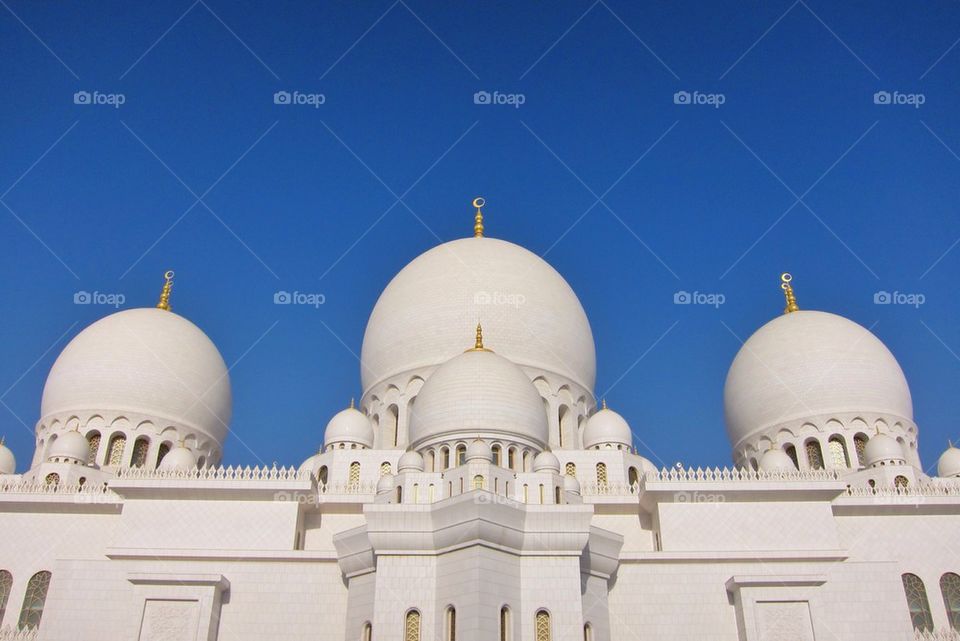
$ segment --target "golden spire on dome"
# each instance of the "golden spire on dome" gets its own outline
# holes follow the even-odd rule
[[[349,408],[350,409],[355,409],[355,398],[353,397],[351,397]]]
[[[483,342],[483,338],[482,327],[479,321],[476,330],[476,338],[474,347],[470,349],[466,350],[467,352],[476,351],[492,351],[484,347]]]
[[[164,277],[165,281],[162,289],[159,301],[156,307],[166,311],[170,311],[170,296],[173,285],[174,272],[172,269],[165,272]]]
[[[786,304],[784,311],[785,314],[798,311],[800,309],[798,305],[791,285],[792,275],[787,272],[781,273],[781,287],[784,293]]]
[[[607,409],[607,403],[605,398],[603,398],[601,402],[602,404],[602,409],[605,410]]]
[[[474,237],[483,237],[483,232],[484,230],[482,210],[485,204],[485,199],[482,197],[477,197],[472,201],[472,205],[476,208],[474,230]]]

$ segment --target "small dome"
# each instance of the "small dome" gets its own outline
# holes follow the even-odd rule
[[[86,463],[89,451],[89,445],[86,439],[76,430],[70,430],[61,434],[50,447],[48,451],[48,460],[59,458],[66,458]]]
[[[374,443],[374,429],[368,417],[358,410],[354,408],[352,406],[339,412],[327,423],[324,434],[324,441],[325,447],[338,443],[357,444],[364,448],[372,448]]]
[[[493,458],[491,447],[483,439],[476,439],[467,446],[465,454],[465,458],[467,462],[475,461],[481,461],[492,462]]]
[[[950,444],[947,450],[940,456],[938,463],[938,476],[944,478],[956,477],[960,476],[960,448],[957,448]]]
[[[564,475],[562,482],[562,487],[564,491],[573,493],[579,495],[581,491],[580,483],[574,476],[570,475]]]
[[[159,464],[158,469],[162,471],[191,471],[197,469],[197,459],[191,450],[182,445],[178,445],[172,449],[167,453]]]
[[[904,463],[905,459],[903,451],[900,445],[896,440],[885,434],[879,433],[869,439],[864,449],[865,464],[869,467],[876,465],[882,462],[887,463],[893,462]]]
[[[413,471],[422,472],[424,469],[424,459],[417,451],[409,450],[399,457],[397,466],[399,472]]]
[[[583,433],[583,447],[587,449],[608,444],[625,446],[629,448],[632,442],[632,435],[629,425],[623,417],[614,411],[605,407],[594,413],[588,420]]]
[[[766,472],[796,472],[797,468],[790,457],[781,449],[777,448],[773,448],[765,452],[761,457],[759,464],[759,470]]]
[[[533,468],[534,472],[547,471],[559,473],[560,469],[560,463],[558,459],[553,453],[548,450],[545,450],[537,455],[534,459],[533,464]]]
[[[654,463],[648,459],[644,457],[640,457],[641,461],[641,467],[644,474],[649,473],[657,473],[660,471]]]
[[[395,486],[395,478],[393,474],[387,473],[381,476],[377,484],[376,490],[377,494],[383,494],[392,492]]]
[[[779,316],[758,329],[739,350],[727,374],[724,391],[724,407],[728,437],[734,448],[778,425],[811,417],[849,412],[861,412],[886,414],[912,421],[913,411],[910,390],[899,364],[884,344],[866,328],[838,315],[817,311],[796,311]]]
[[[114,313],[95,322],[73,338],[60,354],[47,377],[42,397],[40,424],[44,424],[50,416],[65,413],[133,412],[155,417],[158,422],[176,422],[209,436],[221,446],[228,431],[232,405],[229,372],[217,348],[201,330],[188,320],[172,312],[154,308],[137,308]]]
[[[443,441],[481,436],[487,438],[521,442],[539,449],[543,448],[548,438],[548,426],[542,398],[531,381],[517,365],[489,350],[470,350],[451,359],[434,371],[420,390],[409,428],[411,445],[415,448]]]
[[[14,474],[16,469],[16,463],[14,454],[4,443],[2,439],[0,439],[0,474]]]

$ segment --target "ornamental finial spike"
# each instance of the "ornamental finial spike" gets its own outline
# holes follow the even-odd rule
[[[790,273],[785,272],[781,274],[781,287],[783,290],[786,303],[784,311],[785,314],[798,311],[800,309],[798,305],[791,285],[792,277]]]
[[[484,350],[483,342],[482,327],[479,322],[476,329],[476,340],[474,350]]]
[[[482,197],[477,197],[472,201],[472,205],[476,208],[474,230],[474,237],[483,237],[483,232],[484,230],[482,210],[485,204],[485,199]]]
[[[607,403],[605,398],[603,398],[602,401],[602,409],[606,410],[607,408]]]
[[[173,284],[174,272],[172,269],[165,272],[164,277],[165,281],[162,289],[159,301],[156,307],[166,311],[170,311],[170,297]]]
[[[355,409],[355,398],[353,397],[351,397],[349,408],[350,409]]]

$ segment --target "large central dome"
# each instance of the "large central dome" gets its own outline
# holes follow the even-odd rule
[[[463,351],[464,330],[481,321],[488,336],[496,338],[496,350],[498,354],[525,368],[560,374],[591,392],[595,381],[595,348],[588,319],[576,295],[560,274],[538,256],[523,248],[505,241],[482,237],[474,237],[445,243],[420,255],[397,274],[381,295],[369,319],[362,348],[362,381],[365,392],[385,379],[413,369],[440,365]]]

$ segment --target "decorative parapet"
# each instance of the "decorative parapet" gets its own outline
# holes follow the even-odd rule
[[[185,471],[177,470],[166,470],[142,468],[125,468],[118,470],[117,478],[124,480],[164,480],[168,479],[183,480],[242,481],[282,481],[305,480],[310,479],[310,469],[298,470],[294,467],[279,467],[273,466],[254,467],[228,466],[210,467]]]
[[[931,631],[924,631],[916,630],[914,636],[914,641],[960,641],[960,632],[950,629]]]
[[[648,472],[643,475],[642,484],[655,481],[668,482],[679,482],[776,481],[836,481],[842,478],[839,470],[772,471],[760,471],[744,468],[699,468],[664,468],[659,471]]]
[[[638,482],[631,485],[609,483],[607,484],[586,484],[581,487],[581,496],[636,496],[640,490],[640,486]]]
[[[56,495],[83,495],[96,496],[113,494],[112,490],[101,484],[84,484],[86,485],[20,481],[8,484],[0,483],[0,494],[33,494]],[[0,636],[0,641],[4,641],[5,637]]]
[[[871,487],[851,487],[846,489],[846,496],[857,497],[960,497],[960,484],[936,484],[928,483],[908,486],[892,486],[869,488]]]
[[[10,626],[0,629],[0,641],[35,641],[38,637],[38,628],[17,629],[16,627],[8,627]]]
[[[376,483],[369,482],[365,483],[332,483],[322,484],[317,487],[320,494],[333,495],[363,495],[376,493]]]

